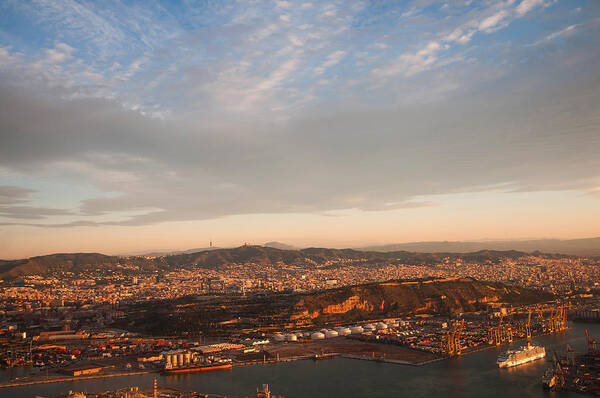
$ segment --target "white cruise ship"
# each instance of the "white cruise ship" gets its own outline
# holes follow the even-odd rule
[[[500,368],[516,366],[532,361],[543,358],[546,356],[545,347],[532,345],[528,345],[517,350],[509,350],[499,355],[497,359],[497,364]]]

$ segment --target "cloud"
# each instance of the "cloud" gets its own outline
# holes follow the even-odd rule
[[[469,42],[474,34],[475,34],[476,30],[472,29],[464,33],[462,29],[458,28],[454,30],[454,31],[447,35],[443,37],[443,40],[447,42],[457,42],[461,44],[465,44]]]
[[[171,9],[118,6],[105,11],[93,3],[44,2],[32,18],[48,28],[50,48],[28,49],[13,45],[0,48],[0,169],[36,182],[68,177],[73,186],[92,186],[97,196],[78,196],[62,209],[47,198],[54,198],[49,188],[32,189],[9,179],[0,188],[0,211],[7,220],[42,226],[142,225],[179,220],[197,220],[256,213],[321,213],[340,209],[383,210],[417,207],[436,202],[435,195],[486,190],[492,184],[507,184],[507,189],[561,187],[575,175],[582,177],[571,189],[586,190],[597,186],[596,173],[600,168],[597,106],[599,102],[597,36],[593,25],[558,55],[549,48],[526,49],[516,44],[535,39],[550,40],[572,34],[581,25],[572,21],[561,26],[546,18],[543,32],[556,32],[546,36],[499,32],[518,16],[516,3],[494,2],[438,18],[421,6],[399,24],[397,19],[413,7],[395,3],[383,8],[348,5],[283,6],[290,23],[280,20],[282,9],[269,2],[236,2],[226,9],[209,4]],[[485,38],[485,45],[460,46],[473,41],[476,33]],[[577,79],[564,79],[577,72]]]
[[[383,77],[387,77],[401,74],[406,77],[408,77],[424,71],[433,66],[437,59],[437,54],[441,47],[440,43],[436,41],[431,41],[415,53],[405,53],[399,56],[394,63],[383,68],[374,70],[373,72],[376,76]]]
[[[288,1],[276,1],[276,6],[279,8],[290,8],[292,5],[292,3]]]
[[[71,54],[74,50],[74,48],[64,43],[57,43],[54,49],[46,49],[46,56],[43,62],[55,63],[59,63],[64,62],[72,58]]]
[[[422,197],[451,192],[485,190],[490,184],[512,182],[510,186],[546,187],[577,175],[584,181],[591,181],[600,167],[600,160],[594,155],[599,147],[593,105],[600,100],[598,87],[582,82],[588,88],[566,86],[522,93],[518,104],[514,100],[513,88],[506,88],[506,95],[483,101],[479,99],[379,110],[334,111],[330,108],[307,110],[286,123],[247,124],[242,128],[203,129],[195,118],[158,122],[106,100],[47,101],[36,95],[18,94],[4,87],[0,91],[0,131],[9,132],[12,126],[19,126],[21,134],[2,134],[0,149],[0,166],[25,173],[37,170],[68,170],[107,192],[119,193],[110,197],[86,199],[71,217],[73,221],[52,223],[59,225],[144,225],[169,221],[217,218],[235,214],[319,212],[350,208],[370,211],[413,207]],[[259,91],[273,89],[297,68],[294,60],[280,63],[272,74],[255,85]],[[10,216],[35,218],[66,215],[66,210],[14,208]],[[23,198],[30,192],[3,188],[4,197]],[[567,114],[553,111],[558,107],[578,110]],[[565,134],[570,136],[570,146],[563,145]]]
[[[56,209],[40,207],[26,206],[0,206],[0,217],[10,218],[25,219],[42,219],[47,216],[68,215],[72,214],[70,211],[61,209]]]
[[[47,216],[66,215],[73,214],[67,210],[42,207],[38,207],[26,205],[29,200],[29,196],[36,191],[28,188],[14,186],[0,185],[0,218],[23,219],[42,219]]]
[[[0,185],[0,205],[10,205],[22,203],[26,201],[29,195],[36,191],[31,189],[16,186]]]
[[[523,16],[534,8],[540,5],[544,4],[544,0],[524,0],[517,6],[516,10],[516,14],[519,16]]]
[[[597,18],[583,23],[570,25],[564,28],[552,33],[533,43],[528,46],[536,46],[546,44],[551,42],[562,37],[568,36],[574,33],[579,30],[591,27],[599,23],[600,22],[600,18]]]
[[[505,10],[500,10],[494,14],[482,20],[478,26],[479,30],[490,32],[500,24],[503,20],[509,16],[509,13]]]
[[[316,74],[321,74],[325,72],[325,70],[339,63],[346,55],[346,51],[340,50],[338,50],[328,55],[326,61],[324,61],[321,65],[314,69]]]

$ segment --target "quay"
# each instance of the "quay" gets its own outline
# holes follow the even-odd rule
[[[153,373],[153,371],[137,371],[133,372],[126,372],[87,376],[63,377],[48,378],[33,380],[29,380],[18,382],[11,381],[9,382],[0,383],[0,388],[19,387],[31,385],[56,383],[76,381],[117,377],[132,376]]]

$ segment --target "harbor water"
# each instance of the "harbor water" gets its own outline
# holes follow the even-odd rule
[[[96,392],[133,386],[150,389],[156,376],[159,385],[206,393],[230,395],[249,395],[261,384],[268,383],[274,393],[288,398],[339,397],[351,398],[358,397],[386,398],[393,397],[548,397],[578,397],[582,395],[570,392],[548,392],[543,390],[540,381],[545,368],[551,365],[550,359],[554,349],[559,355],[564,355],[567,342],[580,354],[587,349],[585,329],[589,329],[591,336],[600,337],[600,324],[570,323],[570,330],[557,334],[534,338],[534,343],[546,346],[547,358],[509,369],[497,369],[496,359],[500,351],[507,350],[507,346],[484,350],[457,358],[437,362],[422,366],[410,366],[341,358],[317,361],[307,360],[273,364],[236,367],[230,370],[165,376],[156,374],[142,375],[0,389],[0,396],[20,398],[55,395],[70,391]],[[0,379],[5,380],[18,376],[19,368],[1,372]]]

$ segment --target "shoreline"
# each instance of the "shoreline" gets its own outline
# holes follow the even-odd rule
[[[16,387],[20,387],[32,385],[58,383],[76,381],[95,379],[109,378],[114,377],[120,377],[140,375],[145,374],[154,373],[154,371],[137,371],[135,372],[129,372],[109,374],[88,376],[78,376],[62,378],[45,379],[37,380],[33,380],[20,382],[16,382],[0,383],[0,389],[5,388]]]
[[[154,373],[159,373],[159,370],[144,370],[146,371],[125,372],[110,374],[85,376],[67,377],[25,381],[0,383],[0,389],[14,387],[20,387],[32,385],[56,383],[69,382],[96,379],[131,376]],[[424,366],[433,363],[458,357],[450,357],[444,356],[420,362],[412,362],[399,359],[390,359],[383,357],[376,357],[353,354],[334,353],[330,353],[331,358],[339,357],[349,359],[370,361],[409,366]],[[276,359],[250,361],[234,363],[233,367],[243,366],[262,365],[285,362],[293,362],[299,360],[309,360],[314,359],[314,354],[294,356]],[[491,345],[470,349],[463,351],[462,356],[494,348],[505,346],[505,344],[499,346]],[[545,333],[534,336],[538,337],[550,335],[555,333]],[[527,340],[525,339],[515,339],[513,343]]]

